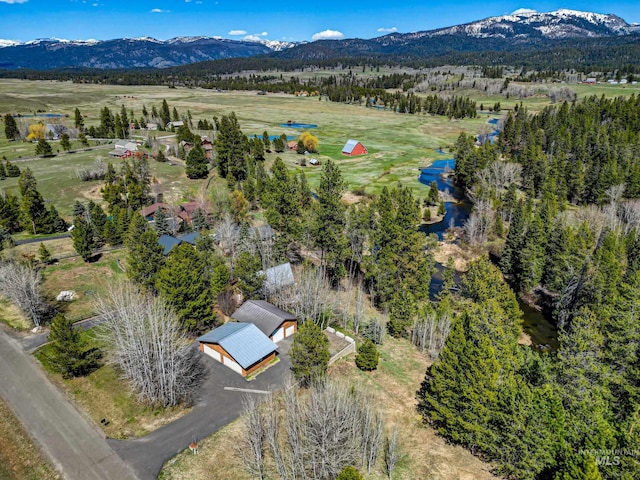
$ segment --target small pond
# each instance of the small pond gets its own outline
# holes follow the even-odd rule
[[[297,123],[294,122],[290,123],[286,122],[288,123],[284,123],[280,124],[280,126],[285,127],[297,128],[304,129],[310,129],[317,128],[317,124]]]

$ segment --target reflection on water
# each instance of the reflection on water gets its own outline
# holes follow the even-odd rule
[[[420,230],[428,235],[432,233],[437,234],[439,240],[442,240],[445,232],[450,226],[462,226],[469,216],[471,209],[471,204],[467,201],[463,191],[453,184],[453,171],[455,167],[455,158],[434,161],[432,165],[426,168],[422,169],[418,179],[420,183],[429,186],[435,180],[439,191],[446,192],[457,201],[451,202],[445,202],[446,213],[443,219],[439,222],[421,225]]]
[[[469,217],[472,207],[464,194],[464,191],[453,184],[453,171],[455,167],[455,158],[434,161],[429,167],[422,169],[418,181],[428,187],[435,180],[439,191],[446,192],[456,201],[445,202],[446,213],[443,219],[439,222],[421,225],[419,230],[428,235],[434,232],[442,241],[445,231],[452,226],[461,228]],[[523,312],[523,329],[530,337],[534,345],[541,350],[557,350],[557,331],[550,318],[519,300],[520,307]],[[429,296],[432,301],[436,300],[442,286],[442,273],[445,267],[441,264],[435,264],[436,272],[432,277],[429,290]],[[495,130],[488,136],[492,143],[499,132]],[[493,125],[497,125],[499,120],[495,118],[487,122]],[[460,284],[461,276],[456,273],[455,278],[456,284]],[[442,150],[438,148],[437,153],[444,154]]]

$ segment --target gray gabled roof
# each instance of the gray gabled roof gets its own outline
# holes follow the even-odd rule
[[[192,245],[195,245],[197,240],[199,237],[199,233],[197,232],[192,232],[177,237],[180,241],[188,243]]]
[[[181,240],[169,235],[164,234],[160,236],[159,241],[160,245],[165,249],[163,253],[166,257],[169,253],[175,246],[180,244]]]
[[[342,150],[343,153],[352,153],[354,148],[356,147],[359,142],[360,144],[360,142],[356,140],[351,139],[346,142],[346,143]]]
[[[229,322],[217,328],[198,338],[197,340],[202,343],[218,344],[245,370],[277,350],[277,346],[254,325],[250,323],[245,323]]]
[[[264,275],[265,278],[264,287],[267,292],[272,292],[277,290],[294,284],[295,282],[290,263],[289,262],[269,268],[265,271],[258,272],[258,274]]]
[[[245,322],[253,324],[263,333],[270,338],[274,332],[281,326],[284,321],[289,320],[296,320],[296,316],[262,300],[249,300],[242,305],[231,317],[239,322]]]

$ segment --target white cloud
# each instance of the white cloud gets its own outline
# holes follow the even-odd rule
[[[261,40],[261,38],[257,35],[245,35],[247,36],[243,37],[243,40],[256,42]]]
[[[228,35],[235,36],[243,35],[247,35],[247,31],[239,29],[237,30],[230,30],[228,33]]]
[[[15,4],[20,4],[25,3],[29,0],[0,0],[0,3]]]
[[[533,13],[537,13],[537,11],[532,9],[524,8],[520,8],[511,13],[513,14],[512,15],[524,14]]]
[[[169,10],[165,10],[157,8],[155,8],[150,11],[152,13],[168,13],[171,11]]]
[[[333,30],[328,29],[317,33],[312,36],[312,40],[324,40],[328,39],[332,40],[336,39],[340,39],[344,38],[344,34],[341,32]]]
[[[263,36],[267,36],[268,34],[268,32],[264,31],[258,35]]]
[[[390,33],[397,32],[397,27],[389,27],[391,28],[380,27],[382,28],[378,28],[377,31],[383,33]]]

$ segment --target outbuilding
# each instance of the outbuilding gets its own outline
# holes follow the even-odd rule
[[[239,322],[250,323],[254,325],[266,336],[273,342],[278,342],[296,333],[297,329],[297,320],[296,316],[277,307],[263,300],[248,300],[230,316]]]
[[[274,360],[276,356],[277,346],[262,333],[255,325],[248,323],[229,322],[217,328],[198,338],[200,351],[245,377]]]
[[[351,139],[347,141],[342,150],[342,154],[350,156],[362,155],[369,153],[367,149],[360,141]]]

